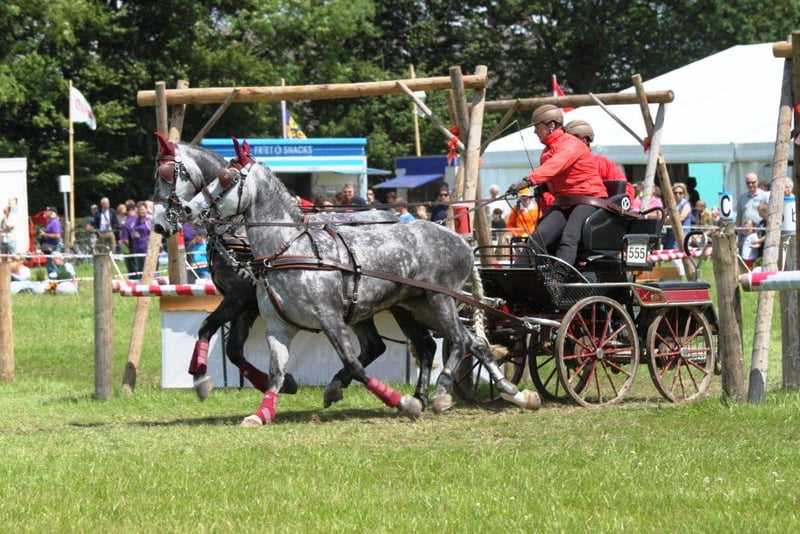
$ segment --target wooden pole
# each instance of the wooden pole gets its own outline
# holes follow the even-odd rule
[[[100,253],[95,252],[93,261],[94,273],[93,295],[94,301],[94,333],[95,393],[93,397],[97,400],[104,401],[111,397],[112,389],[113,347],[113,309],[111,265],[111,256],[109,250]]]
[[[238,89],[233,89],[230,93],[226,100],[222,103],[203,127],[192,140],[190,144],[199,144],[218,121],[232,103],[238,93]],[[285,123],[282,128],[285,130]]]
[[[69,113],[68,111],[69,158],[70,196],[69,213],[65,215],[65,221],[67,224],[67,231],[65,232],[66,250],[70,251],[75,243],[75,175],[74,152],[74,130],[72,108],[72,79],[69,80],[68,101]]]
[[[417,111],[416,106],[412,106],[412,116],[414,131],[415,149],[415,153],[417,157],[421,157],[421,143],[420,138],[419,117]],[[416,78],[415,74],[414,65],[409,65],[410,76],[411,80]]]
[[[792,77],[791,60],[785,60],[773,164],[772,183],[767,222],[767,233],[763,248],[763,270],[772,271],[777,270],[781,227],[784,204],[783,194],[784,182],[788,168],[789,147],[791,139],[792,101],[791,89]],[[759,293],[755,324],[748,395],[748,403],[757,404],[762,402],[765,394],[769,355],[770,334],[774,303],[774,292],[768,291]]]
[[[137,299],[133,326],[129,343],[128,358],[123,375],[122,388],[122,393],[132,393],[135,387],[145,332],[150,301],[150,297],[138,297]],[[149,283],[152,279],[157,263],[158,255],[161,245],[161,236],[155,232],[151,232],[142,275],[142,283]],[[168,134],[167,108],[165,95],[166,91],[165,82],[160,81],[155,84],[156,91],[159,95],[160,106],[156,106],[156,124],[157,130],[167,136]]]
[[[414,93],[410,88],[403,83],[398,81],[397,83],[400,88],[410,97],[417,107],[434,125],[448,140],[456,137],[441,121],[435,113],[428,108]],[[457,149],[462,152],[466,149],[464,145],[459,139],[456,144]]]
[[[679,245],[682,249],[684,237],[684,232],[678,215],[677,208],[672,191],[672,185],[664,158],[662,153],[659,152],[657,169],[659,174],[662,192],[662,196],[666,209],[667,214],[673,222],[672,229]],[[644,89],[640,74],[634,74],[632,78],[638,100],[641,110],[648,137],[652,138],[654,126],[652,118],[649,110],[649,105],[647,94]],[[692,280],[696,276],[694,264],[688,256],[682,259],[687,279]]]
[[[183,241],[183,234],[180,232],[170,236],[167,240],[168,264],[168,271],[169,279],[171,284],[185,284],[187,281],[186,256],[185,245]],[[185,113],[186,105],[175,105],[172,109],[172,115],[169,127],[169,140],[176,143],[180,141]],[[188,85],[188,81],[184,80],[178,80],[177,85],[178,89],[185,89]]]
[[[741,315],[740,289],[736,275],[737,271],[737,240],[732,220],[722,221],[719,234],[712,237],[713,248],[712,259],[717,291],[717,307],[719,315],[718,339],[722,373],[722,388],[724,397],[738,403],[744,402],[745,396],[743,350],[740,323],[738,319]]]
[[[800,388],[800,345],[797,326],[800,321],[798,313],[798,296],[800,292],[796,290],[781,291],[779,295],[781,315],[782,341],[782,384],[784,389],[795,389]],[[792,234],[783,236],[786,245],[780,248],[784,256],[781,261],[783,271],[797,270],[797,262],[795,244],[796,235]]]
[[[483,111],[485,102],[486,89],[474,89],[472,104],[470,111],[469,134],[467,140],[465,178],[465,200],[481,200],[479,169],[480,150],[484,115]],[[475,228],[478,245],[482,247],[491,247],[491,234],[485,208],[482,207],[472,212],[474,224],[471,228]],[[478,65],[475,70],[476,75],[487,75],[488,67],[484,65]],[[489,255],[481,253],[481,262],[487,265],[491,263]]]
[[[641,209],[646,211],[650,206],[650,201],[652,196],[660,151],[661,138],[663,130],[664,114],[665,114],[663,104],[659,107],[654,125],[645,173]]]
[[[784,42],[779,42],[773,43],[772,50],[774,57],[779,58],[792,59],[793,55],[793,44],[789,40]]]
[[[456,119],[456,125],[459,130],[459,139],[468,139],[469,119],[469,112],[467,107],[464,83],[464,77],[459,66],[450,67],[450,75],[452,82],[453,100]],[[465,176],[468,171],[467,168],[468,163],[465,157],[465,150],[459,149],[460,159],[455,181],[453,188],[453,200],[460,201],[465,199]],[[448,213],[448,219],[452,217],[452,209]]]
[[[10,286],[11,274],[11,258],[0,258],[0,380],[9,381],[15,379],[15,366],[14,347],[11,292]]]
[[[507,126],[512,120],[518,111],[519,109],[519,100],[517,100],[514,105],[510,108],[508,110],[497,125],[489,135],[482,143],[480,149],[480,154],[483,154],[485,150],[492,141],[501,133],[502,133]]]
[[[633,93],[601,93],[590,96],[585,94],[569,95],[558,97],[553,96],[528,98],[511,100],[486,101],[484,113],[502,113],[519,101],[519,112],[530,112],[543,104],[551,104],[561,107],[580,107],[597,105],[595,98],[608,105],[636,104],[639,102],[638,95]],[[646,92],[647,102],[657,104],[666,104],[674,101],[674,92],[668,91],[658,91]]]
[[[388,81],[290,86],[238,87],[234,103],[277,102],[284,100],[316,100],[358,98],[373,96],[383,96],[400,92],[395,80]],[[201,88],[168,90],[165,95],[168,105],[183,104],[220,104],[230,95],[231,87],[221,88]],[[430,77],[400,80],[414,91],[431,91],[451,88],[451,79],[447,77]],[[137,102],[139,106],[146,107],[157,105],[156,91],[145,90],[137,92]],[[475,76],[464,76],[464,86],[471,89],[488,87],[488,78]]]
[[[793,99],[792,104],[794,111],[794,125],[800,125],[800,112],[797,108],[800,103],[800,31],[793,31],[791,35],[792,82],[792,89]],[[793,152],[793,171],[794,193],[796,205],[795,206],[796,214],[800,204],[800,161],[800,147],[795,146]],[[797,239],[797,235],[800,235],[800,220],[796,220],[794,243],[795,245],[794,254],[796,262],[800,262],[800,239]],[[800,339],[800,321],[796,321],[791,329],[792,332],[791,336],[794,342],[787,345],[798,346],[798,339]],[[798,358],[797,352],[793,357]]]

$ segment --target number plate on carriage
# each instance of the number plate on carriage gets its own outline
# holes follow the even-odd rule
[[[646,266],[647,264],[648,248],[646,244],[629,243],[626,252],[626,263],[631,266]]]
[[[627,267],[640,268],[649,268],[651,264],[648,259],[651,243],[651,236],[644,234],[627,234],[624,240],[625,244],[624,246],[626,254],[625,262]]]

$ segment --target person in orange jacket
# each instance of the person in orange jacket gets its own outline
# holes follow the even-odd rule
[[[511,234],[515,237],[532,236],[539,218],[539,213],[537,204],[533,199],[532,192],[527,188],[520,191],[518,195],[519,200],[516,206],[511,209],[506,221],[506,227]]]
[[[519,182],[510,186],[507,193],[512,194],[531,186],[546,187],[555,197],[555,201],[538,224],[528,244],[540,253],[557,244],[555,256],[570,264],[575,263],[583,222],[599,208],[587,203],[596,198],[608,198],[607,192],[589,148],[580,140],[566,132],[563,127],[563,112],[555,105],[544,105],[535,109],[532,115],[532,124],[539,139],[545,146],[540,158],[540,166]]]
[[[616,163],[602,155],[597,154],[593,154],[600,176],[603,180],[613,180],[624,181],[626,185],[625,190],[627,195],[632,202],[635,197],[635,191],[634,186],[628,181],[624,172]],[[581,120],[573,120],[566,124],[564,128],[566,132],[574,136],[583,141],[591,151],[591,144],[594,140],[594,133],[592,127],[588,122]]]

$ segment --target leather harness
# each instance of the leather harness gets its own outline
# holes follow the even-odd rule
[[[588,205],[608,211],[615,214],[639,219],[644,217],[634,212],[625,210],[620,206],[612,202],[607,198],[603,198],[581,195],[559,195],[556,199],[553,205],[564,209],[573,207],[577,205]]]

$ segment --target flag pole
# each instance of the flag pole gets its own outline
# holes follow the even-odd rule
[[[413,123],[415,135],[415,143],[416,155],[417,157],[421,156],[421,147],[419,127],[419,119],[416,107],[416,103],[412,102],[412,113]],[[415,73],[414,64],[409,65],[410,71],[410,78],[413,79],[415,78]]]
[[[69,108],[68,117],[69,147],[69,165],[70,187],[70,203],[69,214],[65,214],[65,222],[67,222],[67,231],[65,234],[68,250],[71,250],[74,243],[75,227],[75,182],[74,159],[74,134],[72,106],[72,80],[68,80],[68,104]]]
[[[281,100],[280,103],[281,116],[282,138],[287,140],[288,136],[287,128],[286,103],[285,100]],[[281,87],[285,86],[285,79],[281,77]]]

